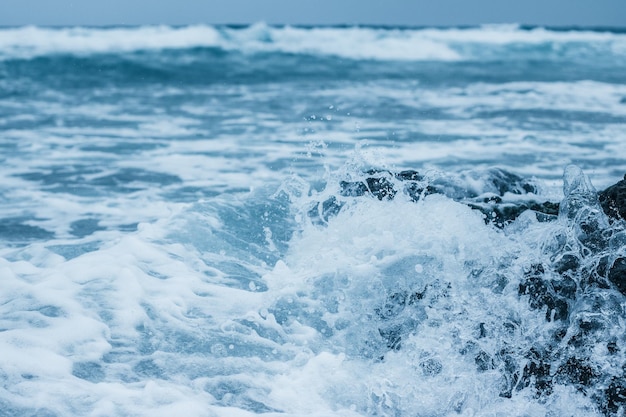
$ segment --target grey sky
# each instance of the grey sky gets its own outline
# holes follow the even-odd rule
[[[494,23],[522,23],[551,25],[626,26],[626,0],[411,0],[202,0],[0,0],[0,25],[107,25],[225,23],[251,23],[256,22],[296,24],[370,24],[433,25],[448,25]]]

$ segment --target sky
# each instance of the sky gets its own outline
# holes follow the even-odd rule
[[[472,25],[490,23],[520,23],[556,26],[599,26],[626,27],[626,0],[355,0],[0,0],[0,25],[7,26],[32,25],[90,25],[197,24],[227,24],[264,22],[270,24],[371,24],[419,26],[428,25]]]

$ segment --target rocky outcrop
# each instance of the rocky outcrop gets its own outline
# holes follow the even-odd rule
[[[534,211],[539,221],[551,221],[557,218],[560,208],[560,203],[543,199],[537,194],[538,189],[532,180],[526,179],[502,169],[495,168],[478,173],[482,189],[478,190],[471,186],[472,181],[441,177],[434,180],[426,178],[416,170],[407,170],[395,173],[383,170],[367,170],[361,179],[349,181],[341,181],[338,196],[333,196],[322,202],[315,204],[308,213],[313,221],[320,224],[339,213],[344,203],[341,198],[370,196],[382,201],[395,199],[402,192],[414,202],[431,194],[443,194],[470,207],[483,213],[485,222],[501,228],[512,222],[527,210]],[[597,196],[603,211],[611,221],[626,219],[626,175],[624,179],[602,191]]]
[[[462,346],[459,352],[472,358],[478,372],[499,370],[502,374],[501,396],[509,398],[522,389],[529,389],[538,397],[550,397],[557,385],[569,385],[592,399],[601,413],[607,416],[623,416],[626,411],[626,363],[623,352],[626,340],[622,335],[615,335],[615,317],[622,317],[626,285],[626,178],[598,193],[583,172],[575,166],[568,166],[564,172],[563,200],[559,202],[542,200],[536,186],[532,181],[500,169],[480,172],[480,181],[472,181],[471,176],[463,178],[440,177],[427,179],[416,171],[393,172],[377,170],[366,171],[362,178],[340,182],[338,194],[313,206],[308,214],[313,221],[322,224],[339,213],[349,199],[368,196],[381,201],[391,200],[403,194],[415,203],[429,194],[443,194],[482,213],[486,223],[502,229],[530,209],[542,222],[559,221],[552,244],[546,244],[541,260],[526,267],[517,289],[518,297],[548,322],[549,334],[546,339],[536,341],[530,349],[507,345],[499,352],[488,354],[475,343]],[[417,330],[419,324],[413,317],[422,313],[431,299],[446,297],[448,284],[437,280],[418,291],[391,293],[384,304],[374,310],[383,350],[394,351],[402,349],[404,339]],[[422,366],[425,374],[432,375],[441,370],[441,364],[432,361]],[[476,323],[477,338],[489,337],[483,323]],[[384,351],[378,358],[384,360]]]

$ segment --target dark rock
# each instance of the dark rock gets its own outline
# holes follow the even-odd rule
[[[626,375],[624,375],[620,378],[614,377],[605,392],[605,397],[602,403],[602,408],[606,415],[615,416],[623,416],[626,411]]]
[[[560,274],[563,274],[567,272],[574,272],[578,269],[580,265],[580,261],[578,257],[572,254],[565,254],[560,258],[555,261],[553,265],[554,270]]]
[[[626,219],[626,174],[622,180],[599,193],[598,197],[603,210],[608,217],[612,219]]]
[[[505,352],[501,352],[500,357],[501,355],[502,360],[504,373],[503,378],[501,389],[499,396],[505,398],[512,398],[513,389],[517,386],[520,379],[519,366],[513,356]]]
[[[493,369],[493,361],[490,355],[485,352],[481,350],[475,357],[474,359],[477,369],[479,372],[483,372],[488,370]]]
[[[481,211],[484,214],[486,223],[492,223],[497,226],[502,227],[512,222],[520,216],[524,211],[531,210],[537,213],[537,217],[539,221],[550,221],[555,219],[558,214],[559,204],[551,202],[545,202],[541,203],[532,201],[526,202],[504,202],[498,197],[487,201],[478,203],[468,202],[467,205],[474,209]]]
[[[620,257],[615,260],[609,271],[608,276],[609,281],[616,286],[619,291],[626,296],[626,258]]]
[[[505,193],[509,193],[521,195],[521,194],[534,193],[537,191],[535,186],[529,181],[517,175],[498,168],[494,168],[489,171],[489,177],[488,182],[496,188],[500,196],[504,196]]]
[[[339,182],[341,189],[340,194],[345,197],[359,197],[367,194],[371,194],[381,200],[385,199],[389,200],[394,198],[396,191],[390,179],[393,175],[387,171],[370,170],[366,173],[369,175],[364,181],[356,181],[352,182],[344,181]],[[417,177],[419,174],[414,171],[402,171],[397,177],[401,179]]]
[[[368,190],[376,197],[380,200],[386,199],[388,200],[393,199],[396,193],[392,183],[386,178],[367,178],[366,183],[367,181]]]
[[[554,342],[559,343],[564,339],[567,334],[568,328],[569,327],[560,327],[556,329],[555,329],[552,335]]]
[[[409,170],[405,170],[395,175],[399,180],[404,181],[421,181],[423,180],[423,176],[422,176],[417,172],[419,171]]]
[[[482,192],[493,194],[480,197],[466,184],[460,184],[450,179],[441,178],[431,183],[426,184],[425,179],[418,171],[407,170],[396,173],[384,170],[369,170],[364,173],[366,177],[362,180],[352,181],[341,181],[339,194],[343,197],[358,197],[369,195],[381,200],[392,200],[399,192],[403,192],[413,201],[418,201],[426,195],[435,194],[443,194],[458,201],[468,204],[471,208],[481,211],[485,216],[486,223],[492,223],[499,227],[503,227],[516,219],[522,213],[528,210],[536,211],[539,221],[549,221],[555,219],[559,211],[559,204],[547,201],[542,202],[525,199],[521,201],[504,201],[503,197],[507,194],[512,195],[525,195],[538,191],[533,183],[517,175],[498,168],[478,173],[484,185]],[[328,210],[330,216],[336,212]],[[400,182],[403,188],[397,188]]]
[[[593,334],[605,330],[605,325],[602,321],[597,318],[588,318],[576,321],[577,328],[576,330],[572,329],[573,336],[568,340],[568,345],[575,348],[583,348],[587,345],[589,340],[593,338]]]
[[[519,286],[518,291],[519,295],[529,295],[529,304],[532,309],[539,309],[546,308],[546,321],[559,320],[567,320],[569,311],[569,307],[565,298],[558,293],[571,294],[573,284],[575,290],[575,283],[563,282],[554,283],[544,277],[545,273],[544,266],[540,264],[536,264],[531,266],[530,270],[525,275],[525,280]],[[558,287],[558,291],[554,288]]]
[[[559,280],[553,280],[551,283],[554,290],[556,294],[564,298],[572,300],[576,299],[577,283],[571,278],[566,276]]]
[[[406,182],[404,187],[404,191],[410,198],[414,202],[416,202],[428,195],[433,194],[440,194],[439,190],[432,186],[428,185],[425,188],[421,183],[413,182]]]
[[[528,210],[534,211],[539,221],[553,221],[558,215],[562,205],[556,202],[531,200],[515,201],[503,201],[505,194],[524,195],[538,192],[536,186],[530,181],[510,172],[496,168],[487,171],[483,180],[485,189],[494,193],[490,196],[478,198],[477,194],[461,186],[441,180],[431,184],[424,184],[425,178],[416,170],[407,170],[396,173],[384,170],[367,170],[365,179],[357,181],[340,181],[340,196],[345,197],[356,197],[370,195],[382,200],[392,200],[398,193],[393,181],[403,183],[403,192],[415,201],[428,194],[444,194],[458,201],[466,203],[473,209],[481,211],[485,216],[485,221],[500,227],[512,222],[522,213]],[[626,219],[626,177],[622,180],[599,193],[598,198],[603,211],[611,220]],[[581,204],[586,204],[586,198],[595,198],[595,189],[585,187],[593,187],[585,176],[586,184],[582,179],[568,178],[565,185],[566,198],[570,194],[576,194],[566,201],[570,211],[578,209]],[[581,221],[579,226],[582,234],[588,238],[586,243],[601,250],[604,240],[597,232],[603,229],[603,225],[591,218]],[[324,211],[330,216],[335,215],[343,205],[334,201],[326,203],[333,206]],[[578,194],[584,197],[580,202]],[[582,191],[588,191],[588,196]],[[570,177],[576,177],[573,173]]]
[[[352,182],[341,181],[340,184],[341,189],[340,194],[345,197],[359,197],[368,194],[370,194],[376,197],[380,200],[386,199],[388,200],[393,199],[396,193],[392,183],[387,178],[379,178],[369,177],[363,183],[362,181]]]
[[[609,277],[609,273],[613,265],[609,256],[605,255],[598,260],[597,265],[591,272],[587,271],[586,272],[588,283],[597,286],[597,287],[606,289],[611,288]],[[613,273],[614,274],[618,272],[616,269]]]
[[[556,380],[561,383],[567,383],[582,386],[588,386],[595,382],[599,376],[596,370],[586,361],[575,357],[571,357],[557,369]]]
[[[479,331],[478,338],[483,338],[487,336],[487,331],[485,327],[484,323],[480,323],[479,326]]]
[[[336,216],[340,211],[344,204],[338,201],[335,196],[331,196],[330,198],[320,203],[315,204],[308,212],[309,218],[316,224],[324,224],[328,222],[329,218]]]
[[[346,197],[359,197],[364,195],[369,191],[365,183],[360,181],[354,182],[341,181],[340,184],[341,190],[339,195]]]
[[[532,299],[536,299],[543,300],[548,291],[545,282],[541,279],[545,273],[545,270],[542,264],[533,264],[525,274],[526,281],[519,286],[519,294],[530,294]],[[542,300],[535,309],[544,304]]]
[[[596,319],[589,319],[587,320],[582,320],[578,322],[578,326],[580,329],[584,334],[588,334],[595,331],[600,330],[604,328],[604,324],[600,321]]]
[[[524,368],[519,388],[523,388],[533,385],[537,396],[550,395],[553,389],[553,381],[550,373],[551,365],[544,360],[551,357],[546,353],[540,353],[534,348],[529,352],[528,357],[529,361]]]

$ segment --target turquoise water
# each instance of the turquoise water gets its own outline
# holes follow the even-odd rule
[[[622,221],[609,224],[596,203],[595,192],[621,180],[626,172],[626,37],[623,30],[551,29],[511,25],[462,28],[278,27],[261,24],[249,26],[66,28],[0,28],[0,416],[247,416],[256,414],[297,416],[618,415],[624,412],[620,381],[624,381],[626,299],[613,284],[590,279],[601,264],[626,255]],[[583,214],[542,215],[529,211],[503,226],[494,224],[473,206],[498,194],[506,201],[572,202],[585,195],[581,212],[599,215],[607,244],[597,248],[582,237]],[[347,192],[342,184],[365,182],[375,171],[399,190],[392,200]],[[539,277],[568,308],[564,316],[526,290]],[[494,189],[494,166],[511,173],[533,187],[517,193]],[[440,192],[416,197],[401,191],[406,183],[390,173],[419,170],[418,187],[439,187]],[[579,266],[566,275],[558,262],[575,257]]]

